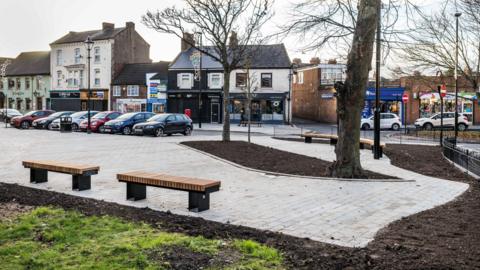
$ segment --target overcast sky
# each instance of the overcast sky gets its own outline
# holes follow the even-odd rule
[[[100,29],[102,22],[112,22],[117,27],[123,27],[127,21],[135,22],[137,30],[151,46],[151,57],[153,61],[166,60],[173,60],[180,50],[180,40],[171,35],[161,34],[144,26],[141,22],[141,17],[148,10],[160,10],[166,7],[181,3],[181,0],[0,0],[0,57],[16,57],[20,52],[49,50],[49,44],[71,31],[83,31]],[[298,57],[307,62],[313,56],[318,56],[324,61],[337,54],[327,50],[323,50],[320,55],[314,52],[308,53],[302,53],[298,40],[292,38],[284,41],[291,59]],[[288,18],[287,14],[291,6],[290,2],[300,0],[276,0],[274,8],[276,15],[266,32],[276,31],[274,25],[285,22]],[[428,6],[439,0],[412,0],[416,2],[420,2]]]

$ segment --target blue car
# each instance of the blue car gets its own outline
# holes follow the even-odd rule
[[[107,122],[104,126],[103,132],[112,134],[121,133],[125,135],[129,135],[132,134],[132,129],[135,124],[142,123],[146,121],[150,118],[156,114],[149,112],[134,112],[132,113],[126,113],[115,119]]]

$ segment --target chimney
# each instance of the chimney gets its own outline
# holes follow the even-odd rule
[[[189,44],[195,44],[195,42],[193,34],[189,33],[184,33],[183,37],[181,41],[181,51],[185,51],[191,48],[192,46]]]
[[[113,30],[114,28],[114,24],[112,23],[103,22],[102,25],[102,30]]]
[[[328,62],[328,64],[337,64],[337,60],[335,59],[329,59]]]
[[[293,64],[298,65],[302,64],[302,60],[299,58],[294,58],[292,61]]]
[[[320,60],[319,57],[312,57],[310,60],[310,64],[316,65],[320,64]]]
[[[129,29],[135,30],[135,24],[132,22],[126,22],[126,28]]]

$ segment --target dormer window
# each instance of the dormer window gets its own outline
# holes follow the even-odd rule
[[[193,86],[193,74],[189,73],[181,73],[177,75],[177,84],[178,88],[183,89],[191,89]]]

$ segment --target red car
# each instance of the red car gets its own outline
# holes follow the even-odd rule
[[[48,117],[49,116],[56,111],[50,110],[40,110],[38,111],[32,111],[22,116],[18,116],[11,119],[10,121],[10,125],[16,127],[16,128],[29,129],[31,126],[33,121],[36,120]]]
[[[111,120],[113,120],[120,116],[121,114],[120,112],[112,111],[103,111],[105,112],[100,112],[94,115],[91,119],[91,131],[94,132],[102,132],[103,127],[105,123]],[[82,131],[86,131],[87,129],[88,124],[88,120],[83,120],[80,124],[79,128],[81,132]]]

